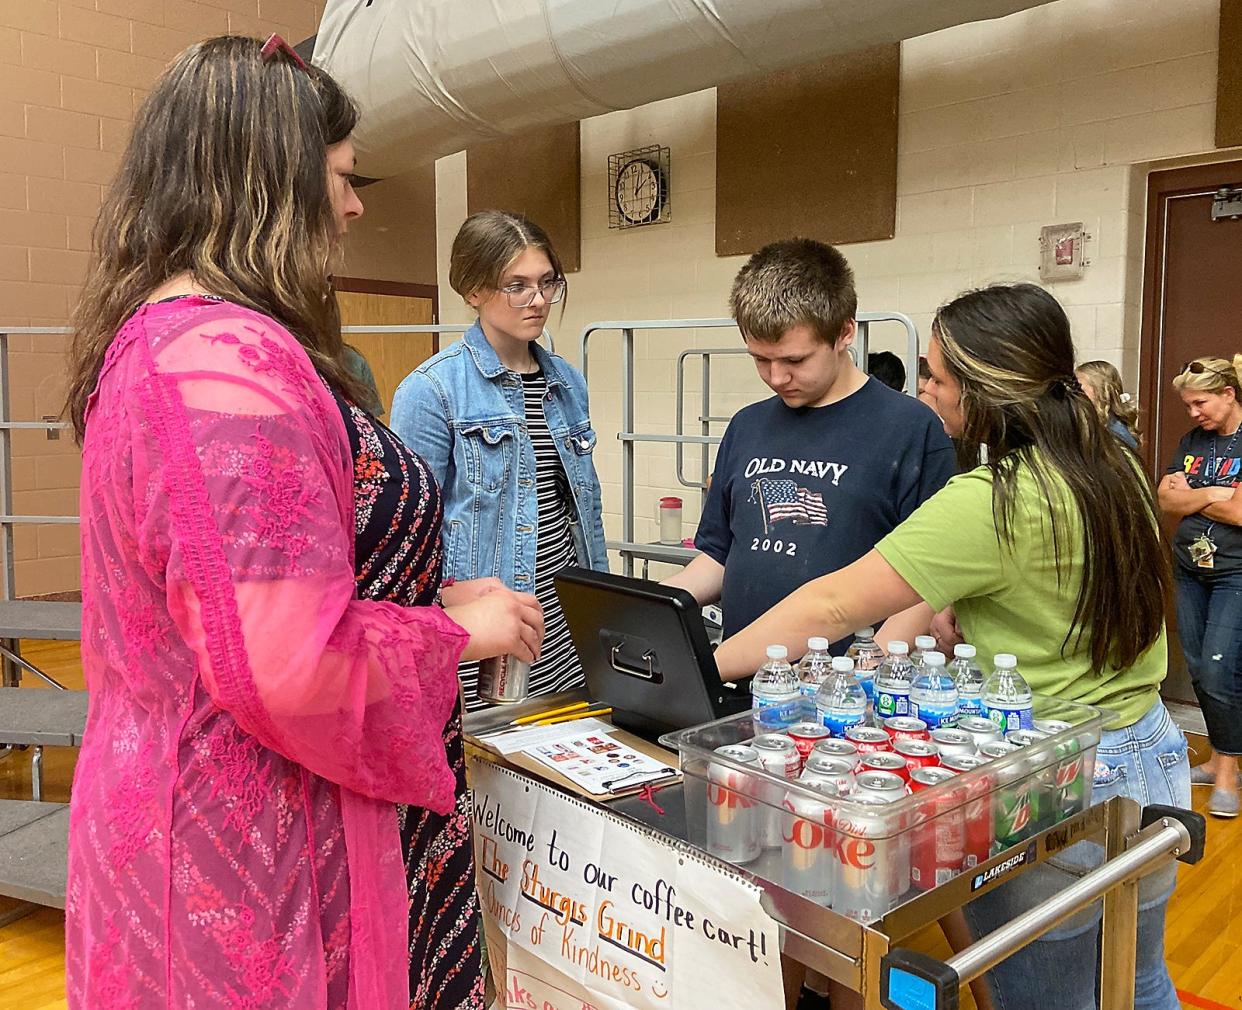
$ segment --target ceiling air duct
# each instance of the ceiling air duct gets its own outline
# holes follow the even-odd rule
[[[804,64],[840,53],[910,38],[966,22],[994,18],[1039,5],[1048,0],[328,0],[314,48],[314,61],[335,76],[359,102],[364,114],[356,135],[360,174],[381,179],[475,144],[518,134],[527,129],[578,120]]]

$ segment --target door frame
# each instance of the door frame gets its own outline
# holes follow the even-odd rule
[[[332,276],[332,284],[334,291],[424,298],[432,300],[432,324],[439,324],[439,289],[436,285],[340,276]],[[435,332],[432,336],[433,353],[438,353],[440,346],[440,334]]]
[[[1242,160],[1229,160],[1178,168],[1151,170],[1146,177],[1147,188],[1139,353],[1139,398],[1144,430],[1153,435],[1143,440],[1141,457],[1154,481],[1160,479],[1164,462],[1155,458],[1155,432],[1159,431],[1160,408],[1159,368],[1163,350],[1163,316],[1162,309],[1167,232],[1166,206],[1170,199],[1212,193],[1219,187],[1222,172],[1233,172],[1242,183]]]

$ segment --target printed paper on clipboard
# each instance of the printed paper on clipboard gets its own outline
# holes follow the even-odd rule
[[[574,784],[592,795],[606,795],[630,790],[651,782],[667,779],[678,774],[675,767],[649,756],[604,732],[587,732],[523,749],[522,753],[559,773]]]

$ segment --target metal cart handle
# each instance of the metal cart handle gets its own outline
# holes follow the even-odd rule
[[[881,1004],[889,1010],[958,1010],[960,988],[1116,887],[1147,874],[1175,859],[1192,864],[1202,858],[1206,825],[1202,815],[1182,809],[1152,805],[1143,810],[1143,827],[1126,851],[1083,876],[1073,884],[943,962],[922,953],[901,948],[892,949],[881,961],[880,990]]]

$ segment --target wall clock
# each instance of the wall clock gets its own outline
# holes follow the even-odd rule
[[[609,223],[611,228],[629,228],[666,222],[671,219],[671,205],[669,188],[669,148],[655,145],[609,156]]]

